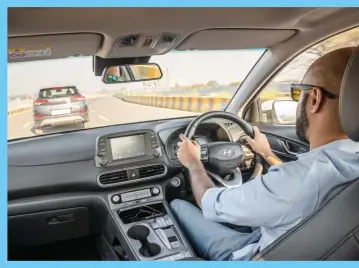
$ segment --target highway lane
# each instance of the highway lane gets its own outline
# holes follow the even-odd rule
[[[122,124],[168,118],[183,117],[196,115],[196,113],[169,109],[146,106],[124,102],[119,99],[109,96],[105,96],[101,97],[88,99],[90,122],[85,125],[85,128],[99,127],[118,124]],[[17,114],[8,116],[8,140],[18,138],[34,136],[32,112],[31,110]],[[71,130],[80,128],[80,126],[70,126],[54,128],[45,130],[45,133],[53,133]]]

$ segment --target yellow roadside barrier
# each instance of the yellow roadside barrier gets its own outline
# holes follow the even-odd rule
[[[166,108],[171,109],[188,111],[195,112],[201,112],[216,111],[223,110],[229,103],[233,96],[203,96],[203,97],[195,95],[174,96],[156,95],[145,94],[143,95],[138,94],[136,95],[123,95],[119,94],[114,96],[124,101],[131,103],[149,106]],[[284,99],[290,98],[289,93],[275,92],[266,92],[267,93],[260,96],[261,100]]]
[[[8,115],[16,114],[19,113],[30,110],[32,107],[33,106],[26,106],[28,107],[23,107],[15,109],[9,110],[8,111]]]
[[[133,96],[117,95],[116,97],[124,101],[131,103],[139,104],[149,106],[159,107],[171,109],[188,111],[197,112],[202,112],[223,110],[228,104],[231,98],[227,97],[210,97],[188,96],[155,96],[157,95]]]

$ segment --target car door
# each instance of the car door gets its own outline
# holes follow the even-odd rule
[[[299,154],[309,151],[309,144],[299,139],[296,134],[295,124],[297,103],[292,100],[290,94],[290,87],[291,83],[300,83],[302,80],[307,69],[315,60],[331,51],[344,47],[359,45],[359,26],[331,37],[315,45],[301,53],[288,64],[278,73],[272,79],[261,92],[259,96],[248,111],[256,109],[255,118],[252,118],[253,125],[257,125],[262,132],[267,135],[268,140],[273,151],[276,155],[286,162],[296,160]]]

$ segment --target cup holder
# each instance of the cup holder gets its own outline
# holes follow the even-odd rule
[[[127,232],[127,234],[131,239],[138,240],[141,244],[139,251],[140,254],[146,257],[153,257],[157,255],[161,252],[161,248],[158,244],[149,242],[148,237],[150,233],[150,229],[147,227],[143,225],[135,225],[130,228]]]

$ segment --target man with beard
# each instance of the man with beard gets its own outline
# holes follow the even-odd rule
[[[255,127],[255,139],[247,138],[252,149],[262,156],[268,163],[272,165],[267,174],[258,177],[238,187],[228,188],[216,187],[207,174],[200,160],[200,153],[198,144],[192,142],[182,135],[180,137],[178,156],[179,161],[189,170],[192,190],[197,203],[202,210],[184,200],[175,200],[170,204],[173,211],[188,238],[200,256],[210,260],[248,260],[275,240],[300,222],[318,208],[328,194],[337,186],[355,179],[359,177],[359,144],[348,139],[341,126],[339,115],[339,97],[342,80],[348,62],[356,48],[349,47],[333,51],[316,60],[309,68],[305,74],[301,84],[292,85],[291,91],[293,100],[298,101],[296,128],[298,137],[310,142],[310,152],[299,155],[297,161],[283,163],[273,153],[265,136]],[[228,223],[240,226],[254,227],[252,233],[242,233],[221,224]]]

